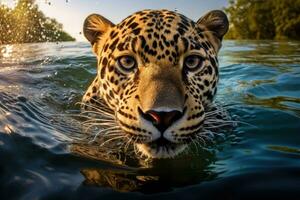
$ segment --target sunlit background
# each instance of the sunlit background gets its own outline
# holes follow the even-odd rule
[[[197,20],[202,15],[209,10],[216,9],[222,9],[228,5],[227,0],[166,0],[162,1],[158,0],[113,0],[115,1],[109,0],[36,0],[36,2],[43,13],[48,17],[55,18],[59,22],[63,24],[64,30],[77,39],[77,41],[85,41],[85,39],[81,33],[82,31],[82,25],[85,18],[92,13],[97,13],[102,15],[111,20],[112,22],[117,23],[132,13],[146,8],[151,9],[163,9],[176,10],[192,19]],[[16,0],[0,0],[0,3],[7,5],[10,7],[14,7],[18,1]]]

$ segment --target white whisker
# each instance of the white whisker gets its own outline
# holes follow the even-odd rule
[[[95,119],[90,119],[83,122],[83,124],[89,123],[92,122],[114,122],[115,124],[115,121],[110,119],[102,119],[96,118],[98,119],[93,118]]]
[[[124,151],[127,152],[129,146],[132,140],[133,136],[130,136],[130,137],[126,143],[124,147]]]
[[[90,108],[102,111],[102,112],[111,113],[113,112],[110,108],[106,107],[108,106],[104,104],[100,105],[102,106],[101,108],[97,106],[90,104],[88,104],[83,102],[79,102],[76,104],[80,104],[82,106],[86,106]]]
[[[99,112],[103,112],[105,114],[113,114],[113,111],[108,108],[107,109],[104,105],[102,108],[94,106],[94,105],[81,102],[81,103],[79,102],[78,104],[82,104],[80,105],[87,106],[89,108],[99,111]]]
[[[101,112],[97,110],[97,111],[92,110],[88,111],[86,110],[81,112],[83,113],[81,114],[92,114],[97,115],[103,117],[105,117],[109,119],[115,119],[115,115],[102,112]]]
[[[122,136],[120,136],[109,139],[104,142],[100,145],[101,147],[105,145],[103,144],[105,144],[111,141],[122,138],[127,137],[124,135]]]
[[[117,128],[115,127],[109,127],[111,128],[102,129],[98,132],[96,133],[92,141],[90,142],[94,142],[100,134],[109,130],[113,130]]]

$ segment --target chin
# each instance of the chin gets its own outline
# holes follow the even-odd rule
[[[155,159],[172,158],[176,156],[185,150],[187,146],[187,144],[169,142],[165,144],[160,144],[156,142],[152,142],[148,143],[139,143],[135,144],[137,148],[142,155],[142,156],[146,156],[146,157]]]

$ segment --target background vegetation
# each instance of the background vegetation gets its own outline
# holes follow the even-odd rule
[[[300,40],[300,0],[229,0],[229,6],[225,10],[229,16],[231,27],[225,38],[230,39],[293,39]]]
[[[225,10],[229,17],[230,21],[230,29],[224,38],[229,39],[277,39],[275,40],[289,39],[300,40],[300,0],[229,0],[229,6]],[[54,41],[73,41],[76,40],[67,33],[63,31],[63,26],[54,19],[46,17],[39,9],[34,0],[19,0],[16,7],[12,9],[0,4],[0,44],[20,43]]]
[[[39,42],[43,42],[50,41],[50,42],[57,41],[72,41],[76,40],[67,33],[63,31],[63,26],[54,19],[49,18],[44,15],[39,9],[34,0],[19,0],[15,8],[11,9],[3,5],[0,5],[0,44],[21,43]]]

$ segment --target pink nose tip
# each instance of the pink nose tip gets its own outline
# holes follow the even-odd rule
[[[163,132],[169,127],[177,120],[182,117],[182,112],[178,111],[162,112],[157,112],[152,110],[145,112],[145,116],[147,117],[147,120],[151,121],[153,125],[157,128],[162,132]]]
[[[151,115],[152,120],[151,121],[157,124],[160,124],[162,121],[162,115],[160,113],[153,111],[148,111],[147,113],[150,117]]]

